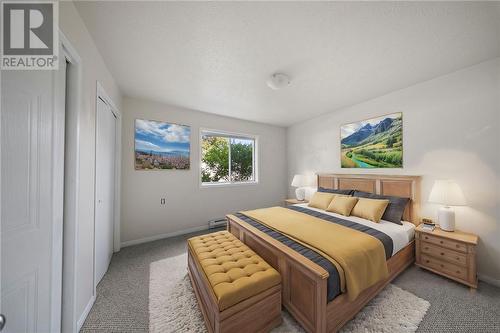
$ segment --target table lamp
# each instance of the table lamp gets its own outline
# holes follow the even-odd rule
[[[438,212],[438,222],[441,229],[447,231],[454,231],[455,227],[455,211],[449,206],[462,206],[466,205],[466,201],[463,192],[456,182],[449,180],[436,180],[429,196],[429,202],[443,205]]]
[[[298,174],[293,177],[293,179],[291,185],[293,187],[297,187],[295,191],[296,199],[302,202],[305,198],[305,188],[302,186],[305,186],[305,177],[302,175]]]

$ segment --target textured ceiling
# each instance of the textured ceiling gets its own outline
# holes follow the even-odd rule
[[[77,7],[108,66],[125,95],[143,98],[217,114],[278,125],[287,126],[345,106],[350,105],[496,57],[500,56],[500,3],[461,2],[379,2],[252,2],[77,2]],[[292,84],[283,90],[273,91],[264,84],[269,75],[277,71],[287,72],[292,78]]]

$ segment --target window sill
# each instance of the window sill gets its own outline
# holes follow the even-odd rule
[[[258,185],[258,181],[251,181],[247,182],[243,182],[225,183],[202,183],[200,184],[200,188],[209,188],[228,187],[248,186],[251,185]]]

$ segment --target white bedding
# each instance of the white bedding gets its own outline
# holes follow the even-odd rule
[[[362,224],[368,226],[372,228],[380,231],[388,235],[393,241],[393,255],[398,252],[411,242],[414,238],[414,232],[415,226],[412,222],[402,221],[403,225],[399,225],[394,223],[383,220],[381,220],[379,224],[365,219],[354,216],[345,216],[320,209],[309,207],[307,203],[294,205],[316,211],[329,215]]]

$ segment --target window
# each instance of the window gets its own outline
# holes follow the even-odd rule
[[[202,130],[200,134],[201,136],[201,159],[200,163],[201,167],[201,185],[235,184],[242,183],[253,183],[257,182],[256,171],[256,137],[239,134],[233,134],[209,130]]]

